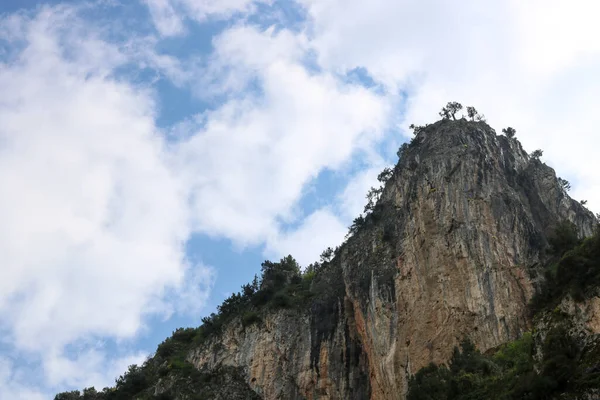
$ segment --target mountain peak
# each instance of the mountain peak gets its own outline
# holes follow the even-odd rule
[[[229,396],[244,398],[250,394],[266,399],[403,399],[407,393],[410,377],[431,363],[446,364],[465,337],[483,352],[523,336],[533,325],[530,301],[543,285],[551,232],[567,220],[581,237],[591,235],[597,222],[593,214],[571,198],[552,168],[540,161],[539,154],[528,155],[513,134],[499,135],[484,121],[455,120],[449,117],[423,127],[414,127],[415,138],[400,148],[398,165],[382,174],[383,188],[374,190],[366,215],[356,219],[347,242],[301,274],[292,257],[263,264],[263,279],[244,286],[243,291],[228,298],[220,308],[220,314],[205,318],[201,328],[177,331],[159,347],[156,355],[141,368],[156,381],[139,392],[172,399],[188,398],[195,377],[204,381],[211,398],[224,398],[212,389],[221,370],[232,376]]]

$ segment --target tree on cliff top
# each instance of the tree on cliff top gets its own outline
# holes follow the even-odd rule
[[[502,129],[502,132],[509,138],[513,138],[515,135],[516,131],[515,129],[511,127],[507,127],[507,128]]]
[[[534,160],[538,160],[542,157],[543,153],[543,151],[539,149],[538,149],[534,151],[530,154],[530,157]]]
[[[569,182],[565,179],[559,177],[558,180],[558,182],[561,188],[565,191],[569,191],[571,188],[571,186]]]
[[[456,120],[456,113],[462,109],[463,107],[460,103],[456,102],[448,102],[446,106],[442,108],[442,109],[439,114],[444,119],[448,119],[453,118],[451,119]]]

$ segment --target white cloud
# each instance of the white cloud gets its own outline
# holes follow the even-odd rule
[[[184,24],[181,15],[180,16],[173,5],[171,0],[145,0],[145,2],[149,8],[152,18],[157,29],[160,33],[166,36],[172,36],[184,33]]]
[[[0,357],[0,398],[4,399],[19,400],[46,400],[50,394],[31,388],[29,384],[27,383],[22,369],[16,368],[13,362],[7,358]]]
[[[271,30],[261,31],[254,28],[233,28],[216,40],[215,64],[221,66],[224,73],[214,78],[226,87],[246,87],[245,82],[258,82],[258,94],[246,91],[241,95],[235,95],[221,107],[202,116],[203,125],[189,139],[182,142],[179,161],[186,164],[182,169],[191,173],[189,180],[194,188],[194,213],[198,229],[208,234],[223,235],[244,244],[258,244],[277,233],[280,219],[293,220],[293,206],[301,196],[304,188],[323,168],[336,169],[342,167],[352,154],[380,138],[387,123],[389,108],[387,101],[359,85],[344,85],[332,75],[327,73],[311,74],[301,65],[297,42],[303,43],[286,32],[275,34]]]
[[[107,387],[113,386],[116,378],[124,374],[129,366],[134,364],[141,365],[147,357],[147,354],[139,353],[117,358],[108,358],[105,352],[101,349],[97,349],[87,346],[73,358],[66,357],[60,354],[54,354],[47,356],[44,365],[45,371],[48,381],[51,386],[58,386],[65,385],[69,387],[78,388],[96,387],[97,390]]]
[[[271,4],[272,0],[144,0],[149,9],[157,29],[163,36],[172,36],[181,34],[185,32],[184,22],[187,18],[198,22],[203,22],[209,18],[225,20],[236,14],[249,14],[253,12],[256,4],[261,3]]]
[[[238,244],[265,244],[268,254],[292,254],[305,264],[316,260],[323,248],[338,243],[351,219],[360,213],[382,163],[372,148],[391,126],[397,90],[408,93],[407,121],[430,122],[444,102],[455,99],[479,107],[497,129],[512,124],[528,148],[543,147],[547,157],[576,182],[574,193],[600,206],[599,161],[592,152],[600,145],[594,131],[600,117],[593,106],[599,90],[597,28],[590,26],[590,16],[579,20],[579,9],[593,15],[590,2],[559,10],[557,1],[529,6],[518,2],[460,3],[400,1],[304,0],[312,26],[303,33],[234,24],[213,40],[214,52],[203,66],[183,66],[179,60],[156,53],[156,38],[129,38],[127,43],[111,44],[70,7],[43,8],[34,19],[23,15],[5,17],[0,23],[0,36],[15,45],[2,55],[7,59],[0,67],[0,178],[4,191],[0,199],[0,249],[4,261],[0,292],[0,316],[15,348],[40,355],[48,382],[81,386],[98,383],[141,354],[114,361],[91,343],[100,336],[127,340],[140,331],[148,314],[167,314],[203,304],[214,276],[207,266],[187,264],[184,244],[192,231],[231,239]],[[155,93],[115,76],[115,70],[127,65],[153,69],[179,86],[188,86],[205,99],[224,98],[224,102],[174,128],[174,143],[167,143],[155,126]],[[256,1],[147,0],[158,30],[165,36],[185,33],[184,21],[252,14]],[[343,171],[356,153],[365,152],[370,166],[355,175],[333,206],[322,208],[305,217],[296,208],[309,183],[323,170]],[[362,67],[388,91],[383,95],[338,78],[355,67]],[[569,37],[558,37],[550,28],[560,15]],[[73,356],[64,346],[83,343],[82,351]],[[554,36],[557,54],[543,41]],[[289,222],[298,228],[281,231]],[[305,67],[309,58],[317,68]],[[5,390],[18,390],[16,383]],[[12,377],[4,371],[4,382]]]
[[[189,266],[185,258],[185,243],[191,231],[188,189],[175,171],[166,143],[154,125],[155,113],[152,93],[115,78],[112,71],[128,62],[140,62],[122,49],[101,40],[87,21],[80,20],[73,9],[67,7],[44,8],[33,18],[23,15],[0,20],[0,27],[20,25],[9,45],[24,47],[0,64],[0,177],[3,190],[0,199],[0,251],[3,255],[0,289],[0,328],[8,333],[8,340],[18,352],[37,355],[42,361],[47,380],[56,385],[89,382],[101,376],[115,362],[105,358],[101,350],[86,352],[74,359],[66,355],[65,346],[81,340],[87,341],[100,336],[118,339],[132,338],[143,325],[145,316],[158,313],[167,315],[173,311],[172,303],[189,301],[201,308],[211,283],[210,271],[202,265]],[[191,296],[186,283],[196,282],[197,296]]]
[[[334,247],[341,244],[348,230],[347,226],[343,224],[340,220],[331,210],[324,208],[316,211],[305,218],[300,226],[289,232],[280,234],[268,241],[268,245],[266,253],[276,260],[290,254],[304,267],[318,260],[321,253],[328,247]]]
[[[408,0],[392,2],[384,0],[376,0],[369,2],[335,0],[324,2],[316,0],[299,0],[308,10],[312,33],[311,42],[317,51],[321,65],[332,70],[350,70],[357,67],[364,67],[378,80],[395,89],[401,86],[404,90],[415,79],[427,74],[430,67],[443,69],[451,81],[455,74],[468,75],[476,67],[469,62],[479,57],[498,58],[506,49],[490,46],[495,35],[504,32],[480,32],[477,28],[495,21],[501,21],[506,13],[503,6],[489,2],[483,3],[472,1],[458,4],[435,0],[421,1]]]
[[[600,144],[596,129],[599,117],[595,109],[600,80],[596,72],[600,66],[599,28],[594,19],[600,7],[596,2],[582,0],[566,3],[557,0],[540,2],[500,1],[451,3],[435,0],[417,2],[408,0],[394,2],[375,0],[368,3],[356,0],[298,0],[308,11],[311,29],[310,44],[314,47],[322,66],[330,70],[347,71],[361,66],[392,92],[403,89],[408,95],[406,121],[418,123],[431,122],[445,101],[455,100],[474,105],[486,114],[491,125],[498,130],[509,125],[517,128],[517,135],[528,149],[544,148],[546,160],[556,167],[559,173],[575,181],[574,193],[589,200],[592,207],[600,211],[600,177],[592,171],[600,170],[600,160],[593,154]]]
[[[172,288],[170,295],[171,295],[169,304],[171,312],[175,312],[180,314],[193,315],[198,315],[208,300],[210,292],[216,278],[216,273],[211,267],[199,264],[190,267],[187,273],[183,284]]]
[[[303,61],[309,48],[306,38],[303,34],[297,34],[284,30],[275,33],[273,27],[260,32],[256,27],[245,25],[238,25],[227,30],[213,40],[214,51],[209,58],[204,70],[199,73],[199,82],[196,90],[201,97],[212,97],[226,94],[230,95],[247,96],[246,91],[259,79],[259,84],[263,82],[264,77],[269,73],[268,69],[278,64],[301,67]]]
[[[377,179],[377,177],[384,167],[379,162],[369,168],[358,173],[349,179],[349,182],[342,193],[338,197],[339,209],[343,217],[347,220],[352,220],[364,212],[364,207],[367,202],[366,197],[367,193],[371,187],[378,187],[382,185]]]
[[[363,213],[366,202],[366,195],[371,187],[378,187],[382,184],[376,178],[384,167],[383,162],[380,158],[371,161],[368,168],[348,177],[348,182],[344,189],[334,199],[330,199],[332,205],[318,209],[302,219],[301,224],[288,231],[278,232],[267,240],[266,254],[271,257],[277,259],[290,254],[294,256],[300,264],[304,267],[311,263],[319,260],[319,256],[325,248],[330,247],[334,248],[342,243],[348,231],[348,227],[353,219]]]
[[[259,3],[271,3],[273,0],[175,0],[180,2],[186,9],[190,16],[194,18],[198,21],[202,21],[210,17],[215,17],[223,19],[229,18],[236,13],[241,13],[246,14],[250,13],[254,10],[254,6]]]
[[[326,209],[308,218],[299,231],[280,234],[281,222],[296,220],[295,207],[306,185],[324,169],[340,169],[354,153],[381,138],[390,110],[387,100],[358,85],[343,84],[333,73],[311,73],[302,65],[307,43],[303,35],[246,27],[233,27],[215,40],[216,50],[204,73],[211,74],[204,87],[227,97],[224,104],[178,126],[177,142],[168,144],[155,126],[156,108],[153,90],[128,83],[128,76],[116,76],[115,71],[128,67],[154,69],[179,85],[192,79],[177,60],[155,53],[155,39],[130,37],[126,43],[112,44],[87,21],[82,21],[73,7],[42,8],[35,16],[21,14],[0,20],[11,53],[0,63],[0,179],[5,190],[0,198],[0,251],[3,255],[3,278],[0,282],[0,321],[14,351],[40,359],[46,384],[59,387],[97,385],[113,378],[115,361],[93,342],[99,338],[130,339],[144,327],[146,315],[188,311],[203,305],[214,276],[209,267],[187,263],[184,244],[193,230],[229,238],[240,244],[260,244],[268,241],[274,251],[289,248],[312,258],[320,244],[339,238],[347,229]],[[303,240],[316,228],[324,233],[323,241],[296,249],[296,240]],[[251,81],[258,89],[239,94]],[[66,349],[75,344],[83,346],[75,355]],[[140,356],[122,356],[128,362]]]
[[[577,0],[566,3],[559,0],[543,1],[535,0],[527,2],[513,1],[516,35],[520,38],[517,57],[521,59],[523,65],[529,73],[548,79],[553,79],[555,74],[567,69],[580,67],[588,61],[587,57],[597,58],[600,51],[600,43],[596,39],[600,34],[600,27],[597,23],[596,17],[600,11],[600,6],[597,2],[586,0]]]

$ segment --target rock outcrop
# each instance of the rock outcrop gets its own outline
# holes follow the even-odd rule
[[[467,336],[483,351],[517,338],[533,325],[527,304],[543,280],[539,265],[545,261],[549,234],[560,221],[569,220],[575,224],[581,236],[591,235],[596,221],[592,213],[570,198],[561,187],[553,170],[538,160],[530,158],[516,139],[497,135],[486,123],[444,120],[421,129],[409,145],[401,149],[401,158],[371,214],[313,280],[317,296],[306,309],[267,312],[261,323],[244,327],[239,319],[229,323],[222,332],[194,349],[187,358],[199,369],[210,370],[223,366],[240,368],[253,391],[265,399],[404,399],[409,376],[431,362],[444,363],[450,358],[453,348]],[[598,315],[588,317],[589,325],[597,326]]]

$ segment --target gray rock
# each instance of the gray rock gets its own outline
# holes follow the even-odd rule
[[[484,122],[438,121],[423,129],[403,153],[391,179],[387,181],[379,203],[362,228],[343,245],[330,265],[316,277],[313,286],[320,293],[310,308],[301,311],[289,310],[268,313],[261,324],[244,328],[239,321],[229,324],[221,335],[194,350],[188,357],[198,368],[239,367],[244,371],[247,383],[264,399],[404,399],[409,376],[431,362],[445,363],[460,340],[468,337],[483,351],[517,338],[533,326],[527,304],[543,279],[539,266],[545,259],[549,233],[564,219],[574,222],[582,236],[591,235],[596,221],[594,215],[562,190],[552,169],[539,161],[530,159],[517,140],[499,136]]]

